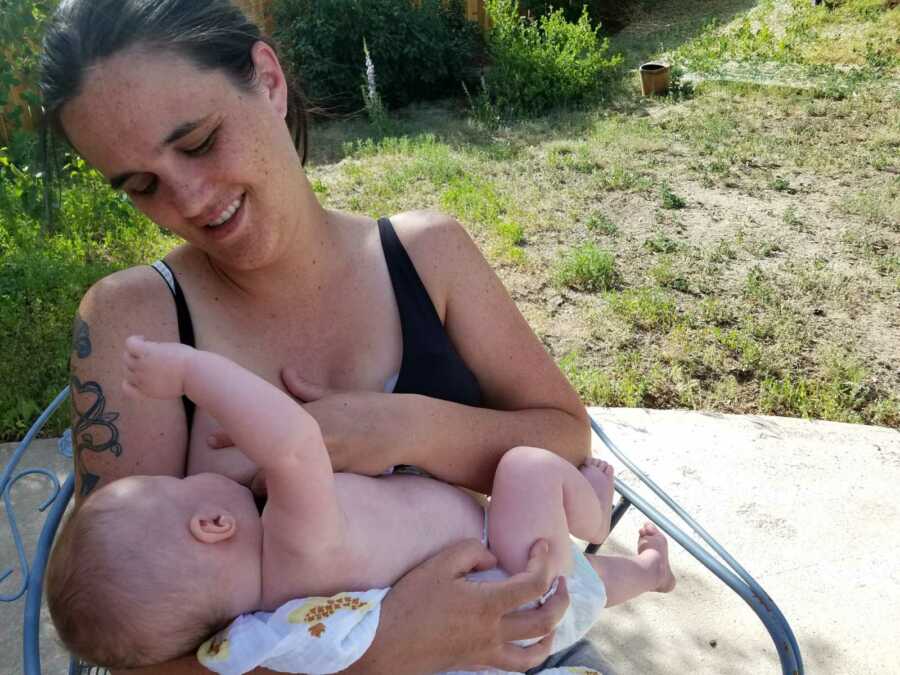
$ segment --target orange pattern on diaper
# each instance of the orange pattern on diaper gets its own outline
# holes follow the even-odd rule
[[[222,661],[227,660],[229,653],[229,644],[227,639],[217,634],[202,644],[198,651],[198,659],[210,661]]]
[[[341,593],[329,598],[312,598],[306,603],[288,614],[287,620],[290,624],[304,623],[310,626],[308,630],[311,636],[318,638],[326,631],[324,621],[340,610],[363,611],[369,609],[369,604],[352,595],[345,593]]]

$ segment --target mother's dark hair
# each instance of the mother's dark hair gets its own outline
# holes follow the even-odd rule
[[[199,68],[227,72],[238,86],[251,87],[255,81],[255,71],[251,57],[251,49],[258,40],[276,47],[243,12],[228,0],[62,0],[45,33],[40,83],[46,123],[64,138],[65,133],[60,122],[60,112],[64,105],[78,95],[87,69],[99,61],[134,46],[171,51],[188,59]],[[307,108],[301,92],[288,76],[288,108],[286,120],[302,162],[307,158]]]

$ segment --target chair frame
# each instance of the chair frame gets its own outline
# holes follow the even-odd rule
[[[0,595],[0,602],[15,602],[24,595],[22,655],[24,675],[41,675],[39,648],[39,627],[44,573],[53,541],[63,515],[74,491],[74,472],[69,474],[61,487],[53,473],[45,469],[28,469],[15,473],[17,466],[33,440],[53,413],[68,397],[69,390],[66,386],[38,418],[15,450],[0,475],[0,495],[3,499],[19,560],[23,583],[19,591],[10,595]],[[668,518],[654,508],[617,476],[614,486],[620,497],[613,511],[611,529],[617,524],[629,507],[634,506],[685,549],[748,604],[763,624],[775,645],[783,675],[802,675],[804,671],[799,647],[786,618],[762,587],[716,540],[623,453],[608,436],[597,421],[591,416],[591,427],[610,452],[697,534],[711,551],[682,531]],[[44,475],[51,483],[54,493],[38,509],[43,512],[49,508],[30,564],[20,538],[10,497],[10,487],[20,479],[31,474]],[[74,658],[70,662],[69,675],[99,675],[106,670],[80,663]],[[60,451],[67,456],[72,457],[71,438],[68,431],[60,441]],[[13,572],[0,569],[0,584]],[[586,552],[591,553],[597,551],[597,545],[589,545]]]

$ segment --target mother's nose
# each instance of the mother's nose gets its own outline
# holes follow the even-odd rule
[[[190,220],[200,218],[210,206],[210,188],[207,182],[200,176],[183,176],[170,181],[170,198],[173,206],[184,219]]]

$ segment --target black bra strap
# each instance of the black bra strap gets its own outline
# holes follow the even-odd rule
[[[380,236],[403,327],[404,356],[427,348],[444,337],[443,325],[432,301],[406,250],[388,218],[380,218],[378,222]]]
[[[196,347],[193,325],[189,309],[182,289],[169,265],[162,260],[158,260],[151,265],[160,275],[166,283],[172,293],[175,302],[179,334],[179,342],[192,347]],[[196,405],[184,395],[182,399],[187,420],[187,424],[189,435],[191,429]]]

